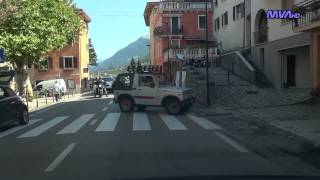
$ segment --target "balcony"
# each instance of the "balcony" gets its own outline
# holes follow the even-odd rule
[[[169,51],[169,55],[170,59],[176,59],[177,55],[182,55],[187,59],[202,59],[206,57],[206,49],[204,48],[183,48],[181,49],[170,49]],[[217,54],[217,49],[215,48],[209,48],[209,59],[211,59],[219,56]]]
[[[178,35],[183,35],[183,27],[182,27],[179,29],[171,30],[170,28],[166,27],[158,26],[160,27],[156,27],[154,30],[154,35],[157,36],[162,36],[164,37]]]
[[[160,8],[158,9],[162,12],[179,11],[196,10],[205,10],[206,4],[206,2],[177,2],[167,1],[163,1],[160,4]],[[209,11],[212,10],[212,2],[208,2],[208,9]]]
[[[310,31],[313,29],[320,27],[320,0],[306,0],[302,2],[298,4],[297,4],[293,7],[293,11],[301,14],[301,17],[298,19],[293,20],[292,27],[293,25],[293,30],[296,32],[303,32]]]

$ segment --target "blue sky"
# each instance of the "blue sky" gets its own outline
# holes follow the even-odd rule
[[[84,9],[92,19],[92,21],[89,26],[89,32],[98,56],[98,59],[101,60],[108,58],[114,54],[120,49],[126,46],[140,37],[149,34],[149,29],[145,25],[143,14],[146,3],[150,0],[74,0],[78,8]]]

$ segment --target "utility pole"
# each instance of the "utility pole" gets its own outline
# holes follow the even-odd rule
[[[209,52],[208,35],[209,35],[208,28],[208,0],[206,0],[205,10],[206,12],[206,84],[207,88],[206,86],[207,96],[207,104],[210,105],[211,105],[210,93],[210,89],[209,74]]]

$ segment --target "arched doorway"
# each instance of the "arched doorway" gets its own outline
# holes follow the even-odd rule
[[[262,9],[260,10],[259,10],[256,16],[255,25],[255,43],[263,43],[268,41],[268,21],[266,16],[266,12]]]

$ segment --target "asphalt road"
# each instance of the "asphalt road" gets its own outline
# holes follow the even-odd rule
[[[169,116],[160,108],[150,108],[143,112],[137,112],[129,114],[121,113],[117,105],[112,103],[111,98],[95,99],[90,97],[86,97],[81,100],[60,104],[32,114],[30,124],[26,126],[14,126],[5,128],[0,131],[0,180],[42,180],[47,179],[58,180],[87,180],[124,179],[151,179],[155,178],[188,179],[210,179],[214,178],[235,179],[270,179],[298,177],[304,179],[310,175],[316,175],[317,171],[284,166],[260,154],[226,134],[226,126],[222,126],[211,120],[196,116],[192,111],[182,116]]]

